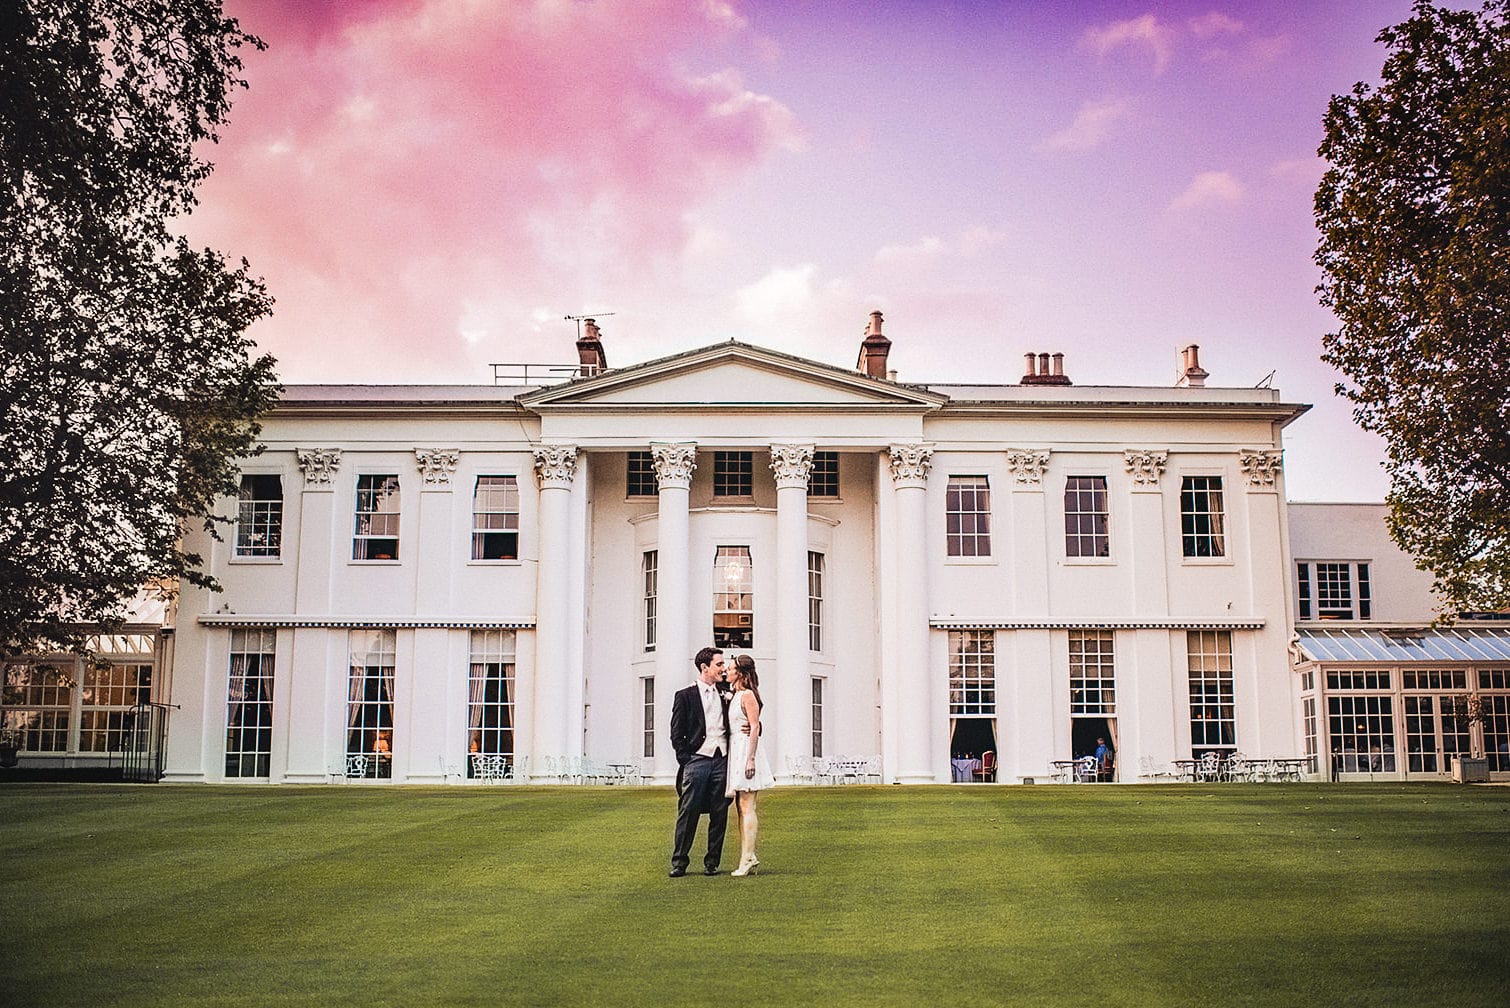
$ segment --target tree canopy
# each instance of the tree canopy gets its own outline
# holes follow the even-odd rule
[[[175,218],[193,210],[196,187],[212,170],[199,152],[218,139],[235,88],[244,87],[239,51],[263,45],[222,14],[219,0],[17,0],[0,6],[0,501],[0,651],[77,646],[89,624],[117,624],[142,588],[188,581],[209,586],[200,557],[182,551],[180,535],[188,521],[211,523],[216,497],[236,490],[237,458],[255,451],[258,417],[278,394],[271,357],[257,355],[244,330],[271,310],[271,299],[244,259],[234,266],[214,250],[194,248],[171,230]]]
[[[1510,219],[1510,0],[1488,0],[1480,11],[1442,9],[1418,0],[1409,20],[1384,30],[1377,39],[1389,49],[1377,87],[1362,83],[1329,103],[1320,154],[1330,164],[1315,196],[1321,302],[1335,313],[1341,328],[1325,337],[1323,358],[1345,376],[1336,391],[1353,403],[1355,420],[1385,438],[1390,535],[1432,575],[1447,612],[1510,608]]]

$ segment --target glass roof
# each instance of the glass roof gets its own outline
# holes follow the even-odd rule
[[[1355,662],[1376,661],[1399,662],[1510,662],[1510,628],[1467,628],[1459,627],[1400,630],[1352,629],[1302,629],[1298,631],[1299,645],[1307,658],[1317,661]]]

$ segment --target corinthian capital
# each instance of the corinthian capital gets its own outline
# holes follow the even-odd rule
[[[1016,483],[1030,485],[1041,485],[1043,475],[1046,471],[1050,454],[1048,450],[1034,449],[1008,449],[1006,455],[1007,468]]]
[[[926,485],[927,476],[931,466],[931,458],[934,448],[932,444],[918,443],[892,445],[888,447],[892,476],[895,487],[922,487]]]
[[[318,448],[314,449],[296,449],[297,462],[304,476],[304,481],[306,489],[332,489],[341,458],[341,450],[337,448]]]
[[[692,474],[696,467],[696,444],[689,442],[683,443],[652,443],[650,448],[659,488],[687,488],[690,484]]]
[[[808,444],[772,444],[771,449],[771,467],[775,475],[777,488],[792,487],[806,488],[813,464],[814,445]]]
[[[540,488],[552,488],[569,489],[575,474],[577,462],[577,451],[575,445],[541,445],[534,448],[535,468]]]
[[[1124,451],[1126,471],[1132,475],[1135,488],[1156,489],[1159,485],[1161,474],[1167,462],[1168,452],[1159,450],[1128,449]]]
[[[459,453],[458,449],[416,448],[415,453],[417,463],[425,486],[436,488],[449,488],[451,484],[451,476],[459,464]]]
[[[1258,489],[1276,489],[1276,478],[1282,467],[1282,452],[1277,450],[1260,450],[1242,449],[1239,454],[1240,465],[1246,477],[1249,486]]]

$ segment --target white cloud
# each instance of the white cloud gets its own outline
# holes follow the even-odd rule
[[[1038,144],[1038,150],[1081,152],[1088,151],[1098,146],[1107,138],[1115,124],[1128,117],[1132,105],[1126,99],[1109,99],[1099,102],[1087,102],[1082,105],[1071,124]]]
[[[1103,57],[1124,46],[1144,47],[1153,55],[1155,74],[1162,73],[1168,63],[1172,51],[1174,31],[1160,22],[1154,14],[1150,13],[1135,18],[1088,29],[1081,42],[1098,55]]]
[[[1220,35],[1236,35],[1242,33],[1245,27],[1242,23],[1220,12],[1212,11],[1202,16],[1189,19],[1188,27],[1197,38],[1205,39]]]
[[[786,317],[803,312],[812,304],[814,293],[814,279],[817,269],[816,264],[808,263],[795,267],[774,269],[755,282],[739,289],[735,295],[735,310],[740,317],[750,323],[758,325],[774,318]]]
[[[1182,194],[1169,205],[1172,210],[1184,210],[1236,202],[1242,198],[1245,189],[1231,173],[1223,171],[1210,171],[1199,173]]]

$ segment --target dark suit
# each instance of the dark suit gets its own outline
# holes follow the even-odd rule
[[[711,758],[695,755],[707,739],[707,728],[699,686],[695,684],[678,691],[673,700],[670,737],[679,765],[677,778],[678,808],[671,865],[674,869],[685,870],[690,860],[690,852],[699,816],[708,814],[708,846],[704,864],[707,870],[716,869],[719,864],[727,822],[729,799],[725,797],[727,740],[720,742],[718,758]],[[728,695],[720,693],[726,727],[728,723]]]

